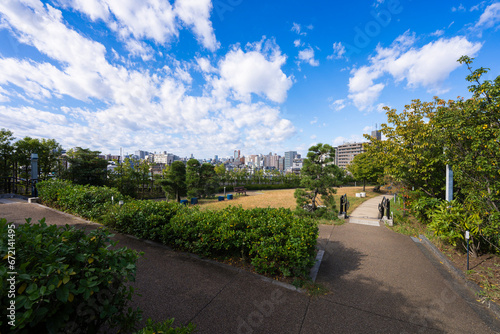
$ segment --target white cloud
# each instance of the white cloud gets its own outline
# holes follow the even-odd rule
[[[346,49],[344,45],[340,42],[335,42],[333,45],[333,54],[328,56],[327,58],[330,59],[339,59],[343,58],[345,53],[346,53]]]
[[[477,28],[481,28],[485,29],[487,28],[491,28],[499,24],[500,22],[500,2],[497,2],[487,7],[484,12],[480,17],[479,21],[476,23],[475,27]]]
[[[310,120],[310,124],[312,125],[318,122],[318,118],[316,117],[315,116],[311,122]]]
[[[212,2],[208,0],[176,0],[173,7],[169,1],[147,0],[138,1],[124,0],[57,0],[57,3],[66,8],[70,8],[86,14],[92,21],[103,20],[109,28],[116,32],[121,40],[128,45],[137,45],[142,40],[150,40],[158,44],[165,45],[178,37],[182,24],[191,29],[200,44],[210,51],[216,51],[220,45],[215,36],[210,18],[210,13],[212,9]],[[132,52],[137,49],[131,48],[131,55],[144,57],[143,53]]]
[[[226,92],[231,91],[235,99],[250,102],[252,93],[263,96],[274,102],[282,103],[286,99],[288,90],[292,85],[292,79],[284,74],[281,68],[286,63],[286,56],[284,56],[276,45],[264,45],[264,47],[261,42],[246,46],[249,50],[245,52],[238,47],[234,47],[219,64],[220,74],[220,79],[215,80],[214,85],[219,92]]]
[[[180,149],[200,154],[224,150],[236,146],[244,148],[252,145],[260,149],[274,146],[293,135],[296,130],[290,121],[282,118],[280,108],[273,103],[283,103],[294,80],[281,70],[287,59],[272,41],[264,40],[247,46],[245,51],[235,45],[215,66],[209,58],[199,56],[191,61],[178,62],[173,56],[165,56],[165,67],[158,69],[140,70],[130,63],[114,65],[107,62],[105,46],[81,35],[67,26],[61,11],[35,0],[28,2],[0,1],[0,15],[3,22],[19,41],[33,47],[50,59],[50,62],[0,57],[0,100],[4,101],[16,95],[34,105],[30,107],[0,106],[0,117],[3,127],[14,129],[16,137],[28,135],[54,138],[65,147],[90,145],[93,149],[115,151],[120,147],[148,149],[167,146],[169,150]],[[190,94],[193,79],[190,71],[201,71],[207,82],[195,96]],[[77,2],[96,19],[112,20],[105,15],[105,10],[90,9],[91,3]],[[252,103],[252,93],[273,102],[270,106],[263,101]],[[84,102],[77,107],[64,106],[75,102],[68,97]],[[123,59],[116,51],[110,53],[110,58]],[[129,2],[124,2],[125,13],[131,8]],[[136,53],[140,54],[142,44],[138,44]],[[106,2],[93,1],[95,6]]]
[[[316,60],[315,58],[315,54],[314,50],[310,47],[309,48],[299,51],[298,57],[300,61],[305,62],[314,67],[319,66],[319,60]]]
[[[385,113],[387,111],[384,108],[386,107],[391,108],[391,106],[383,103],[378,103],[380,104],[377,104],[376,108],[377,112],[381,113]]]
[[[212,9],[212,0],[177,0],[175,4],[175,11],[178,17],[187,25],[192,27],[193,31],[202,45],[211,51],[215,51],[220,47],[220,43],[216,39],[210,19],[210,13]]]
[[[387,48],[377,46],[375,55],[369,59],[370,65],[351,70],[351,77],[349,81],[349,97],[357,108],[361,110],[373,110],[373,104],[377,101],[385,86],[385,83],[375,83],[376,80],[387,74],[391,75],[396,82],[406,81],[409,88],[423,87],[433,92],[441,93],[447,91],[443,86],[444,81],[449,77],[450,73],[461,65],[456,61],[460,56],[465,55],[473,56],[478,53],[483,44],[468,41],[466,37],[459,36],[448,39],[442,38],[427,44],[420,48],[415,48],[416,37],[407,32],[397,38],[391,46]]]
[[[435,32],[431,33],[431,36],[439,37],[443,35],[444,35],[445,31],[444,33],[444,30],[440,29],[441,30],[436,30]]]
[[[292,31],[298,34],[298,35],[302,35],[303,36],[308,35],[304,32],[302,32],[302,28],[301,25],[294,22],[292,26],[291,31]]]
[[[339,99],[334,101],[330,104],[330,108],[335,111],[340,111],[346,107],[346,103],[345,99]]]
[[[303,44],[300,39],[296,39],[298,40],[294,40],[294,46],[297,47],[301,47]]]
[[[466,8],[462,5],[464,4],[461,4],[457,7],[452,7],[452,12],[456,12],[458,11],[465,12],[466,10]]]

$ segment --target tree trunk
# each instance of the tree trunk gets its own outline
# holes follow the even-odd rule
[[[363,179],[363,192],[365,192],[366,179]]]

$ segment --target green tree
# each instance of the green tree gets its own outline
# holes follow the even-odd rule
[[[14,152],[13,139],[14,141],[13,133],[9,130],[1,128],[0,133],[0,183],[5,191],[12,191],[8,187],[8,178],[12,176],[12,171],[14,164]]]
[[[353,177],[358,180],[363,180],[363,193],[365,190],[366,182],[377,182],[383,177],[384,173],[384,165],[378,160],[376,156],[372,156],[366,152],[361,154],[356,155],[352,161],[347,167],[348,171],[352,173]]]
[[[67,159],[69,166],[67,170],[64,174],[64,178],[77,184],[86,185],[102,186],[106,183],[107,175],[107,165],[108,163],[105,159],[99,158],[100,151],[92,151],[89,149],[85,149],[78,147],[67,152]]]
[[[200,162],[196,159],[191,159],[187,162],[186,169],[186,177],[187,197],[201,197],[203,190],[201,175],[201,166]]]
[[[43,180],[50,178],[52,176],[56,176],[57,172],[60,171],[59,164],[61,163],[60,159],[62,152],[62,146],[53,139],[47,139],[43,138],[39,143],[39,147],[38,154],[39,158],[38,162],[40,170],[40,179]]]
[[[320,143],[309,148],[308,156],[304,161],[301,173],[302,178],[300,184],[304,189],[296,189],[294,195],[297,202],[297,210],[301,211],[305,210],[313,212],[319,211],[315,214],[321,216],[328,214],[337,213],[334,198],[336,191],[334,187],[338,187],[342,182],[345,173],[337,166],[333,164],[333,158],[335,155],[335,149],[329,145]],[[318,210],[318,204],[319,195],[327,210]]]
[[[187,191],[186,186],[186,167],[184,163],[180,161],[174,161],[171,165],[166,174],[164,179],[158,180],[159,183],[167,196],[171,196],[175,198],[179,203],[181,199],[181,196],[185,196]]]
[[[216,177],[216,173],[214,167],[210,164],[206,163],[200,164],[198,160],[194,159],[190,159],[187,163],[186,172],[186,185],[188,190],[187,195],[189,197],[205,198],[213,195],[218,184]]]
[[[371,145],[367,146],[367,153],[376,158],[386,169],[386,173],[408,188],[422,191],[429,196],[439,198],[444,198],[445,182],[445,165],[443,161],[443,143],[442,130],[435,125],[433,121],[436,113],[436,102],[422,102],[418,100],[414,100],[411,105],[406,105],[404,111],[399,113],[394,109],[385,108],[389,124],[381,124],[381,132],[387,138],[383,142],[366,135],[367,139],[371,140]]]
[[[24,137],[24,138],[14,143],[14,149],[15,151],[14,156],[17,163],[18,169],[19,177],[25,180],[25,193],[28,193],[30,188],[31,170],[31,154],[41,152],[41,144],[39,139],[28,137]]]
[[[436,116],[432,120],[433,125],[443,134],[445,151],[445,162],[451,166],[454,172],[454,179],[457,199],[467,217],[477,217],[475,225],[451,223],[457,231],[457,235],[463,235],[466,229],[474,231],[475,243],[486,239],[490,245],[500,246],[500,116],[500,75],[493,81],[488,80],[481,82],[481,78],[489,70],[484,68],[472,70],[471,66],[473,59],[466,56],[459,59],[459,63],[466,64],[470,72],[466,79],[471,83],[469,90],[472,94],[472,98],[446,102],[442,100],[436,99],[438,105]]]
[[[200,169],[201,175],[202,184],[203,188],[202,197],[208,197],[212,196],[216,193],[218,185],[217,176],[215,171],[214,166],[208,163],[205,163],[201,165],[201,171]]]

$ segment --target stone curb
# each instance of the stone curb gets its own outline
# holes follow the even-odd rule
[[[455,267],[435,245],[423,235],[419,235],[419,238],[424,246],[432,252],[449,270],[457,279],[464,281],[467,287],[471,290],[477,295],[484,291],[477,284],[467,279],[467,278],[463,272]],[[481,303],[494,313],[496,317],[500,318],[500,306],[494,302],[489,300],[485,300]]]

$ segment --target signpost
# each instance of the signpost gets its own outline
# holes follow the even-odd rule
[[[465,236],[467,243],[467,272],[469,269],[469,242],[470,236],[469,231],[466,231]]]

